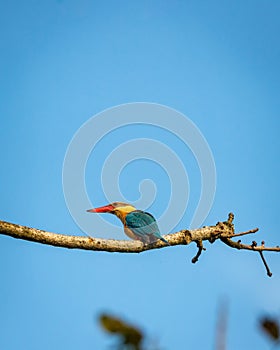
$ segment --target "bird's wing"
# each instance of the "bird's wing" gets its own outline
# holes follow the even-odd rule
[[[126,226],[132,230],[140,238],[146,235],[152,235],[159,238],[161,237],[159,229],[155,219],[152,215],[146,212],[136,210],[136,211],[131,212],[126,216],[125,220]]]

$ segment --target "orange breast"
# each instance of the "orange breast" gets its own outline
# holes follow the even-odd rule
[[[134,240],[140,240],[140,238],[136,235],[134,234],[132,230],[125,226],[124,229],[124,233],[130,238]]]

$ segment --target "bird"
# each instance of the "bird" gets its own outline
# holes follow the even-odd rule
[[[151,213],[145,212],[141,210],[137,210],[133,205],[127,203],[119,202],[114,202],[104,206],[87,210],[87,212],[94,213],[108,213],[116,215],[120,219],[124,226],[124,232],[129,238],[143,242],[145,244],[149,244],[153,243],[159,239],[167,245],[170,245],[168,241],[161,236],[156,220]]]

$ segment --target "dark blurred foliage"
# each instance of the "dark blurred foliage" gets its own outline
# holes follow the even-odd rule
[[[278,320],[275,318],[267,316],[260,318],[260,326],[264,333],[270,337],[270,339],[276,342],[279,342],[280,338],[280,331],[279,320]]]
[[[120,319],[107,314],[100,314],[99,319],[100,323],[103,329],[108,332],[116,335],[120,338],[120,342],[116,348],[120,349],[143,350],[142,345],[143,338],[144,336],[142,332],[137,328],[127,323]]]
[[[117,317],[104,313],[99,316],[99,321],[103,329],[107,332],[118,337],[119,341],[116,345],[116,349],[121,350],[144,350],[143,346],[144,336],[143,332],[134,326]],[[218,313],[217,327],[216,350],[226,350],[226,341],[228,310],[227,302],[224,301],[220,303]],[[279,319],[269,316],[264,316],[259,319],[259,327],[269,338],[276,346],[280,345],[280,324]]]

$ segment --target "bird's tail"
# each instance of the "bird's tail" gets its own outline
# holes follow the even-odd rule
[[[160,240],[166,244],[170,246],[170,244],[167,240],[162,237],[160,237]]]

